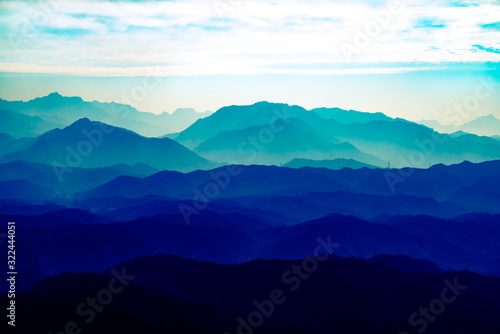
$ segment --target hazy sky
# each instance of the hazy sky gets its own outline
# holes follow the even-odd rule
[[[495,91],[473,108],[473,115],[495,114],[500,119],[500,21],[500,1],[454,1],[444,0],[376,1],[361,0],[339,1],[306,0],[284,1],[246,0],[97,1],[50,0],[44,1],[17,1],[0,1],[0,98],[25,100],[57,91],[64,95],[78,95],[87,100],[114,101],[132,104],[141,110],[155,112],[172,111],[180,107],[215,110],[228,104],[247,104],[262,100],[302,105],[307,108],[323,106],[382,112],[411,119],[441,119],[445,109],[472,100],[487,79]]]

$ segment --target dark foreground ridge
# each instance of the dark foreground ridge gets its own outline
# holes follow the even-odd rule
[[[500,305],[496,302],[500,297],[500,278],[493,278],[465,272],[431,273],[404,273],[378,264],[352,258],[343,259],[332,255],[323,254],[320,258],[291,261],[280,260],[268,261],[258,260],[239,265],[223,265],[196,261],[165,255],[138,258],[118,265],[103,274],[63,274],[43,280],[28,291],[18,297],[18,312],[31,321],[21,321],[13,333],[60,333],[66,328],[80,329],[85,332],[98,334],[105,333],[247,333],[410,333],[424,332],[433,334],[458,333],[498,333]]]

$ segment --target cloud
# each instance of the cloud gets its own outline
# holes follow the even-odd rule
[[[500,49],[495,48],[491,47],[487,47],[480,45],[471,45],[474,47],[482,51],[484,51],[492,53],[500,54]]]
[[[345,71],[397,71],[386,63],[400,63],[399,71],[412,71],[416,68],[408,64],[417,62],[438,68],[443,63],[452,63],[459,67],[459,63],[500,61],[496,52],[478,52],[469,45],[492,45],[497,42],[494,25],[500,14],[500,6],[489,1],[453,1],[439,0],[431,3],[421,0],[404,1],[404,10],[397,14],[390,14],[387,24],[376,23],[388,12],[388,2],[363,0],[347,1],[306,0],[284,1],[251,0],[239,1],[173,0],[169,1],[87,1],[51,0],[34,4],[28,1],[5,1],[0,3],[0,42],[7,47],[0,49],[0,58],[4,64],[17,64],[6,71],[30,70],[81,73],[83,68],[97,75],[115,74],[122,70],[122,75],[134,75],[152,66],[164,66],[167,72],[176,75],[289,73],[315,74],[320,72],[336,74]],[[347,61],[340,45],[347,43],[354,46],[361,33],[365,35],[367,27],[379,24],[377,33]]]
[[[500,30],[500,21],[498,22],[489,23],[485,24],[484,24],[479,25],[484,29]]]
[[[440,22],[434,18],[425,18],[417,21],[417,22],[414,26],[414,28],[445,28],[446,26],[447,25],[443,22]]]

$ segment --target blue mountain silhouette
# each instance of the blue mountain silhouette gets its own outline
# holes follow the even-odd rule
[[[209,162],[171,139],[165,138],[161,139],[143,137],[129,130],[110,126],[84,118],[63,129],[55,129],[37,137],[35,141],[24,150],[9,153],[1,158],[0,162],[8,162],[18,160],[43,163],[51,165],[55,164],[61,167],[83,167],[87,168],[106,167],[124,163],[131,165],[142,163],[158,169],[189,170],[204,168],[211,166]]]

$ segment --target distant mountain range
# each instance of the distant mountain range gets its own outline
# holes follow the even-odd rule
[[[310,110],[313,112],[326,119],[332,119],[338,122],[343,124],[358,123],[367,123],[373,121],[393,121],[394,119],[383,114],[379,112],[375,113],[362,112],[351,110],[345,110],[338,108],[318,108]],[[396,120],[404,120],[399,118]]]
[[[211,112],[199,113],[189,108],[177,110],[171,114],[165,112],[158,115],[147,112],[141,112],[128,105],[115,103],[87,102],[78,97],[64,97],[56,92],[44,97],[36,98],[28,102],[0,100],[0,133],[5,133],[17,138],[24,137],[32,137],[40,135],[47,131],[57,128],[65,127],[82,118],[87,118],[119,127],[123,127],[148,137],[155,137],[170,133],[181,131],[193,123],[198,119],[210,115]]]
[[[108,167],[88,168],[75,167],[68,171],[60,171],[49,164],[20,161],[0,163],[0,185],[3,189],[0,198],[18,200],[60,201],[58,194],[65,194],[65,198],[87,201],[98,198],[102,203],[91,204],[96,208],[116,207],[118,203],[112,198],[124,198],[137,199],[151,197],[146,202],[140,201],[142,207],[147,207],[146,203],[157,200],[156,196],[179,202],[195,200],[223,207],[244,207],[249,209],[271,212],[285,224],[319,218],[334,212],[370,219],[386,214],[393,215],[423,214],[440,217],[451,217],[462,214],[477,212],[500,213],[497,205],[500,198],[495,186],[500,186],[499,161],[474,164],[468,162],[451,166],[437,165],[427,169],[414,169],[411,175],[392,185],[390,176],[394,177],[408,171],[364,168],[360,169],[345,168],[340,170],[304,167],[300,169],[268,166],[226,166],[211,170],[186,173],[171,171],[158,171],[145,165],[137,164],[133,167],[116,164]],[[150,212],[169,213],[169,207],[159,205],[160,211],[155,207],[149,208]],[[238,171],[237,175],[228,177],[227,168]],[[173,205],[175,213],[180,211]]]
[[[490,114],[490,115],[483,116],[476,119],[468,122],[460,126],[452,125],[441,125],[438,121],[432,120],[423,120],[417,123],[425,125],[434,129],[442,133],[453,133],[459,131],[465,132],[482,136],[496,136],[500,135],[500,120],[494,116]]]
[[[239,263],[259,258],[298,259],[308,255],[318,236],[331,236],[341,247],[335,250],[336,254],[368,259],[383,253],[396,256],[402,254],[434,263],[442,269],[465,269],[484,274],[499,276],[500,247],[497,241],[499,209],[500,160],[478,164],[466,163],[451,166],[437,165],[427,169],[418,169],[392,192],[387,183],[386,174],[401,171],[369,168],[335,170],[305,167],[299,169],[268,166],[225,166],[213,170],[182,173],[171,171],[158,172],[144,165],[129,166],[119,165],[103,168],[76,168],[60,182],[49,164],[15,161],[0,165],[0,212],[4,221],[16,221],[19,229],[19,252],[30,275],[23,283],[26,288],[39,279],[66,271],[85,272],[100,270],[138,256],[162,253],[220,263]],[[227,170],[239,171],[231,176]],[[92,243],[91,249],[81,243]]]
[[[443,135],[424,125],[376,114],[333,108],[307,110],[299,106],[262,102],[247,106],[227,106],[203,118],[192,110],[182,110],[171,115],[142,113],[129,106],[85,101],[54,94],[27,102],[0,101],[0,221],[16,223],[16,254],[17,258],[16,304],[23,319],[16,328],[21,333],[71,332],[67,320],[75,318],[75,308],[94,297],[102,301],[113,284],[131,278],[126,288],[89,325],[78,319],[82,331],[94,333],[305,333],[422,333],[411,318],[424,307],[438,307],[444,292],[460,301],[446,304],[446,311],[428,326],[426,333],[498,333],[500,258],[500,142],[497,137],[478,136],[462,130]],[[286,292],[286,303],[273,303],[273,316],[262,316],[263,325],[247,327],[272,307],[266,301]],[[7,253],[6,234],[0,233],[0,251]],[[475,125],[483,128],[494,119],[478,119]],[[8,281],[0,280],[0,291],[8,291]],[[8,302],[8,297],[0,292],[0,300]],[[167,128],[174,122],[178,128]]]
[[[326,168],[330,169],[337,170],[345,168],[357,169],[364,168],[379,168],[374,166],[370,165],[351,159],[344,159],[322,160],[298,159],[297,158],[283,165],[283,167],[296,168],[310,167],[319,168]]]
[[[383,115],[333,109],[316,109],[308,111],[301,107],[262,102],[249,106],[235,106],[225,107],[208,117],[199,120],[173,138],[201,155],[214,161],[244,164],[284,164],[295,158],[317,160],[350,159],[378,167],[386,167],[390,161],[393,167],[427,167],[433,164],[441,163],[452,164],[466,160],[477,162],[500,159],[500,144],[495,140],[472,135],[458,138],[454,135],[441,135],[428,127],[400,119],[393,119]],[[338,111],[340,122],[334,117]]]
[[[234,163],[257,164],[265,164],[270,165],[288,161],[297,157],[316,159],[350,158],[377,165],[385,164],[381,159],[361,151],[351,144],[316,134],[314,130],[307,131],[308,125],[299,120],[291,120],[289,124],[280,132],[272,135],[272,139],[267,143],[258,143],[254,146],[250,146],[249,138],[255,137],[259,134],[269,130],[268,126],[254,126],[240,130],[223,131],[214,137],[208,139],[195,147],[194,151],[207,158],[216,161]]]
[[[55,92],[47,96],[26,102],[11,102],[0,99],[0,132],[5,134],[0,140],[0,154],[7,154],[26,149],[33,139],[19,139],[23,137],[35,137],[57,128],[64,128],[83,118],[127,129],[142,135],[173,139],[192,150],[204,158],[217,163],[283,165],[294,159],[321,160],[350,159],[374,167],[425,167],[439,163],[454,164],[465,160],[476,162],[500,159],[500,141],[493,139],[466,133],[475,129],[489,129],[487,134],[497,134],[498,120],[492,116],[482,117],[463,126],[464,131],[441,136],[431,128],[402,119],[393,119],[381,113],[370,113],[334,108],[322,108],[307,110],[299,106],[262,102],[247,106],[230,106],[221,108],[217,112],[200,114],[191,109],[178,110],[172,115],[165,113],[158,115],[138,111],[132,107],[114,103],[86,102],[78,97],[64,97]],[[435,123],[423,122],[428,125],[438,127]],[[151,166],[158,169],[163,167],[157,165]]]
[[[259,166],[242,166],[239,174],[218,191],[217,199],[228,198],[244,206],[274,211],[286,216],[294,216],[293,212],[307,220],[334,212],[357,215],[366,218],[371,218],[384,214],[400,215],[424,213],[428,215],[446,217],[471,212],[481,212],[500,213],[496,203],[500,198],[494,188],[484,188],[487,184],[496,185],[498,181],[500,168],[499,161],[477,164],[466,163],[450,166],[437,165],[429,169],[418,169],[404,181],[396,186],[394,194],[386,179],[389,172],[397,174],[398,170],[368,169],[353,170],[351,169],[333,170],[308,168],[296,169]],[[192,189],[198,189],[201,193],[205,185],[214,182],[213,175],[224,175],[226,166],[209,172],[196,172],[180,175],[174,172],[162,172],[142,179],[121,177],[83,194],[83,198],[111,198],[117,196],[136,198],[151,195],[164,196],[181,200],[191,200],[196,194]],[[490,195],[487,200],[482,193]],[[321,211],[317,206],[324,206]]]
[[[55,171],[53,166],[47,164],[30,162],[17,160],[11,162],[0,164],[0,181],[9,181],[18,180],[27,181],[44,188],[53,191],[53,195],[57,193],[64,196],[73,194],[77,192],[87,191],[110,181],[120,176],[147,177],[160,171],[143,164],[137,164],[133,166],[123,164],[99,168],[72,168],[66,172],[62,169],[59,175]]]
[[[147,138],[128,130],[111,126],[85,118],[77,121],[64,129],[55,129],[33,139],[28,140],[24,139],[18,140],[24,145],[12,143],[12,139],[4,138],[5,144],[17,146],[20,150],[13,151],[7,148],[3,153],[0,162],[10,162],[19,160],[46,164],[56,166],[61,174],[69,172],[66,168],[82,167],[87,168],[100,168],[123,164],[133,166],[137,164],[144,164],[161,171],[165,169],[185,171],[210,168],[215,165],[171,139]]]

